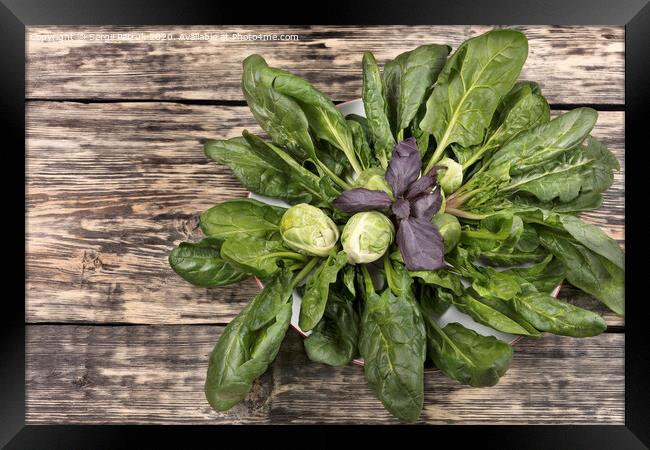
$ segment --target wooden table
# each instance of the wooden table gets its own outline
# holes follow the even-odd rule
[[[204,139],[239,136],[244,129],[260,132],[245,104],[239,87],[242,60],[251,53],[261,53],[269,63],[304,76],[337,102],[360,97],[361,52],[372,49],[380,62],[427,42],[449,43],[455,49],[461,41],[490,29],[484,26],[352,27],[95,27],[91,28],[29,27],[27,34],[27,340],[27,422],[31,424],[62,423],[154,423],[213,424],[236,423],[396,423],[370,391],[358,366],[333,368],[307,361],[297,332],[290,330],[276,361],[243,403],[224,413],[213,412],[202,394],[208,355],[224,327],[258,290],[253,280],[233,287],[206,289],[193,287],[176,276],[167,264],[167,255],[177,242],[198,237],[197,214],[218,202],[247,194],[226,168],[208,161],[201,150]],[[464,387],[437,372],[426,373],[423,422],[434,424],[522,424],[581,423],[624,424],[624,322],[588,296],[565,286],[560,297],[603,313],[609,331],[595,338],[576,339],[547,335],[540,339],[525,339],[516,345],[513,366],[495,388]],[[624,29],[620,27],[527,27],[518,27],[529,36],[529,56],[521,78],[538,80],[555,113],[586,103],[600,110],[595,132],[624,163]],[[145,40],[99,41],[102,33],[204,33],[282,33],[299,35],[299,41],[209,41]],[[619,171],[601,209],[583,216],[624,245],[624,170]],[[70,39],[72,33],[95,33],[95,40]]]

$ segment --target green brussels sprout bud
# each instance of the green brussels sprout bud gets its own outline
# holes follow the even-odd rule
[[[285,244],[292,249],[302,254],[317,256],[327,256],[335,246],[339,237],[338,229],[335,223],[320,209],[308,204],[302,203],[291,207],[285,212],[280,221],[280,233]]]
[[[365,170],[359,174],[358,178],[354,181],[354,187],[385,191],[391,199],[394,199],[392,190],[385,178],[385,170],[379,167],[374,167]]]
[[[438,213],[433,217],[432,222],[436,227],[442,236],[444,248],[444,253],[446,254],[453,250],[460,240],[461,234],[461,227],[459,221],[455,216],[445,213]]]
[[[389,218],[380,212],[374,211],[357,213],[350,218],[343,229],[341,237],[342,245],[350,264],[354,264],[369,263],[378,259],[383,255],[392,243],[394,238],[395,232],[393,224]]]
[[[463,179],[463,174],[462,165],[451,159],[452,158],[445,157],[438,162],[436,165],[448,167],[439,171],[437,179],[438,183],[446,194],[450,194],[457,190],[461,186]]]

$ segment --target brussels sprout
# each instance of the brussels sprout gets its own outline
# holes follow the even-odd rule
[[[280,221],[280,233],[285,244],[292,249],[298,252],[306,255],[321,256],[327,256],[335,246],[339,237],[338,229],[336,225],[324,212],[317,208],[308,204],[302,203],[291,207],[285,212]]]
[[[463,180],[463,174],[462,165],[451,159],[452,158],[445,157],[438,162],[436,165],[448,167],[439,171],[437,179],[438,183],[446,194],[454,193],[461,185]]]
[[[444,253],[446,254],[452,250],[459,242],[461,235],[461,227],[457,218],[452,215],[444,213],[438,213],[433,217],[432,222],[436,227],[442,236],[444,248]]]
[[[395,232],[394,227],[390,219],[380,212],[374,211],[357,213],[351,217],[343,229],[341,237],[342,245],[350,264],[368,263],[379,259],[386,251],[393,241]]]
[[[394,199],[392,190],[385,178],[385,170],[379,167],[374,167],[365,170],[359,174],[358,178],[354,181],[354,187],[385,191],[391,199]]]

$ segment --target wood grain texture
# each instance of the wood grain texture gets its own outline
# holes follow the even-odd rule
[[[306,78],[336,101],[359,97],[361,86],[360,66],[363,51],[372,50],[380,63],[424,43],[447,43],[454,49],[463,41],[493,28],[485,26],[404,26],[359,27],[325,26],[301,27],[260,26],[240,27],[164,27],[88,27],[36,26],[28,28],[26,93],[29,98],[83,99],[144,99],[167,100],[186,99],[243,100],[240,88],[241,63],[245,57],[253,53],[260,53],[273,65],[296,73]],[[521,77],[538,81],[550,102],[556,104],[595,103],[624,105],[624,28],[603,26],[578,27],[556,26],[518,26],[529,38],[529,55]],[[53,37],[57,33],[171,33],[178,37],[183,33],[255,33],[298,34],[298,42],[261,41],[224,41],[161,40],[99,42],[87,40],[38,41],[41,36]]]
[[[126,103],[92,104],[61,102],[29,102],[27,106],[27,296],[26,313],[28,322],[69,322],[174,324],[189,323],[228,323],[258,290],[253,280],[234,286],[210,289],[193,287],[174,274],[167,264],[168,252],[180,241],[199,237],[197,216],[200,212],[225,199],[244,196],[246,192],[226,167],[212,163],[203,155],[202,142],[206,137],[223,138],[239,135],[244,128],[259,132],[247,108],[205,105],[182,105],[170,103]],[[624,173],[623,169],[616,177],[615,185],[606,193],[603,208],[585,216],[624,245]],[[623,112],[601,112],[594,134],[603,140],[624,163]],[[603,313],[609,325],[621,325],[623,320],[583,296],[582,303]]]
[[[26,423],[31,424],[78,423],[82,424],[145,423],[167,424],[286,423],[334,423],[383,424],[398,423],[382,407],[364,380],[362,368],[353,365],[335,368],[307,361],[298,333],[289,331],[276,361],[255,386],[245,401],[227,412],[213,412],[204,397],[203,387],[208,355],[223,329],[217,326],[121,326],[111,327],[30,325],[27,330],[27,402]],[[624,424],[624,333],[608,333],[594,338],[576,339],[548,335],[536,340],[526,338],[516,345],[513,365],[497,385],[490,388],[472,388],[461,385],[438,372],[426,372],[425,377],[425,397],[421,423],[438,424],[560,424]]]

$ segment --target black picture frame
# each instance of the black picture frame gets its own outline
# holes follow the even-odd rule
[[[168,447],[176,438],[188,443],[218,435],[220,440],[244,429],[230,426],[199,427],[103,426],[25,426],[25,286],[17,286],[21,273],[25,279],[25,246],[17,237],[25,234],[24,222],[19,219],[25,212],[25,172],[15,166],[25,163],[25,25],[186,24],[267,24],[273,21],[284,24],[377,24],[400,23],[425,24],[483,24],[625,25],[626,74],[625,136],[628,162],[626,177],[626,242],[634,242],[626,248],[626,279],[627,301],[625,356],[625,426],[546,426],[452,427],[391,427],[390,432],[406,429],[412,438],[421,433],[435,433],[437,440],[453,438],[457,442],[477,438],[483,448],[490,448],[490,442],[501,448],[635,449],[650,446],[650,387],[648,363],[650,359],[644,322],[648,322],[647,301],[643,292],[643,254],[646,248],[641,215],[644,193],[641,155],[648,151],[646,125],[650,104],[650,7],[647,0],[593,1],[542,0],[525,2],[517,0],[428,2],[403,1],[383,4],[367,1],[342,3],[339,7],[330,2],[315,15],[308,12],[312,9],[284,2],[280,9],[275,2],[264,7],[241,4],[237,10],[233,5],[201,0],[190,3],[151,1],[0,0],[0,53],[3,63],[0,72],[0,110],[6,129],[2,142],[5,157],[4,200],[20,213],[5,215],[5,246],[11,253],[5,257],[5,285],[16,283],[15,293],[4,296],[0,346],[0,444],[12,448],[125,448],[144,436],[149,446]],[[370,434],[380,438],[388,431],[377,426],[354,430],[355,439]],[[334,438],[330,429],[351,434],[349,427],[333,427],[319,436],[319,446]],[[294,433],[286,427],[263,429],[268,435]],[[300,433],[319,427],[301,427]]]

